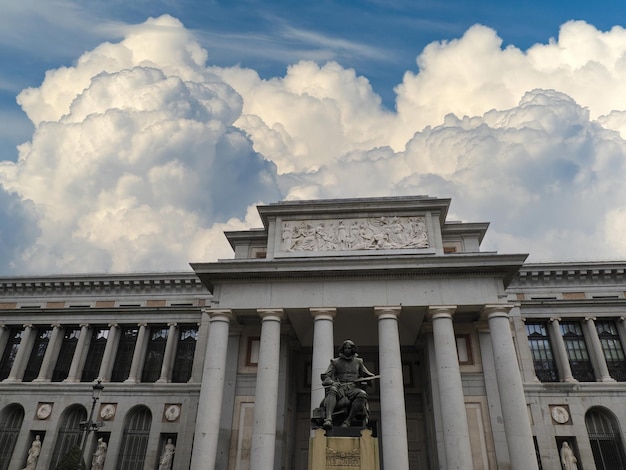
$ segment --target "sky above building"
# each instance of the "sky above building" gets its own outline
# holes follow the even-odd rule
[[[0,275],[187,270],[189,263],[233,256],[222,232],[261,226],[254,206],[286,199],[394,196],[422,194],[453,199],[449,220],[492,222],[482,250],[531,254],[531,261],[626,259],[626,3],[611,1],[393,1],[290,2],[138,0],[134,1],[0,0]]]

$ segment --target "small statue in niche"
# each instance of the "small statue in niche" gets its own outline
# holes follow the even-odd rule
[[[101,436],[98,441],[96,450],[92,457],[92,463],[91,470],[102,470],[105,462],[107,451],[107,444]]]
[[[170,470],[172,465],[174,453],[175,453],[175,447],[173,443],[171,438],[168,438],[166,445],[165,444],[164,449],[159,461],[159,470]]]
[[[366,368],[362,360],[358,355],[358,348],[352,340],[345,340],[340,348],[338,357],[332,359],[328,368],[321,376],[322,384],[327,391],[321,407],[314,411],[313,422],[320,421],[323,428],[328,430],[332,428],[337,415],[341,416],[341,427],[348,427],[354,425],[357,420],[365,427],[369,418],[368,396],[365,390],[370,381],[377,377]]]
[[[578,470],[577,462],[577,458],[575,456],[573,451],[569,445],[569,444],[566,440],[562,445],[560,454],[561,460],[562,465],[564,470]]]
[[[33,470],[36,468],[38,460],[41,450],[41,446],[42,444],[39,435],[36,435],[35,439],[32,443],[30,448],[29,448],[26,466],[23,470]]]

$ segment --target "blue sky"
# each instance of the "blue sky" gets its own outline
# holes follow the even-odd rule
[[[288,198],[376,196],[419,194],[453,198],[452,217],[464,220],[493,222],[484,249],[531,253],[531,259],[577,259],[626,257],[626,194],[620,189],[626,171],[626,7],[623,2],[367,1],[360,2],[224,1],[0,1],[0,122],[0,274],[188,269],[187,262],[230,256],[220,231],[255,226],[254,204]]]

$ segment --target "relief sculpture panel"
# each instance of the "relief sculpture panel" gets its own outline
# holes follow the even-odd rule
[[[281,251],[286,252],[311,251],[332,251],[377,250],[417,248],[429,248],[429,241],[424,217],[396,217],[387,217],[296,221],[283,221],[281,234],[282,236]]]

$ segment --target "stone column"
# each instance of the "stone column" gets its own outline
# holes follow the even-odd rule
[[[148,328],[146,323],[140,323],[136,342],[128,378],[125,381],[125,383],[138,383],[143,364],[147,335]]]
[[[379,354],[380,384],[380,395],[382,438],[384,443],[383,462],[385,469],[402,470],[409,470],[405,401],[404,396],[404,387],[398,325],[398,317],[401,307],[375,307],[374,312],[378,319]]]
[[[33,382],[48,382],[51,380],[52,368],[52,363],[59,353],[60,342],[63,338],[63,334],[64,330],[60,324],[51,324],[53,329],[44,355],[38,376]]]
[[[204,365],[195,430],[194,443],[190,468],[208,470],[215,470],[215,466],[218,449],[220,423],[224,386],[230,323],[234,317],[230,310],[208,309],[202,311],[208,314],[210,323]]]
[[[567,352],[560,327],[559,318],[555,317],[549,319],[552,332],[550,338],[555,346],[556,350],[556,357],[558,361],[558,365],[561,376],[561,381],[574,383],[579,382],[573,377]]]
[[[7,328],[5,324],[0,324],[0,351],[4,351],[8,342],[10,335],[10,328]]]
[[[484,312],[488,321],[495,365],[496,375],[500,398],[507,443],[511,462],[511,470],[538,470],[532,433],[522,380],[516,355],[509,319],[510,305],[485,305]]]
[[[173,322],[168,324],[169,328],[160,376],[156,383],[169,383],[171,379],[174,351],[176,347],[178,339],[178,334],[177,323]]]
[[[311,375],[311,412],[320,405],[325,396],[325,391],[322,385],[321,376],[327,369],[333,356],[333,323],[336,312],[336,308],[311,308],[310,311],[314,319],[313,345]]]
[[[20,343],[8,377],[3,381],[8,382],[12,382],[21,381],[25,372],[26,362],[30,353],[31,352],[34,340],[34,335],[36,331],[32,324],[25,324]]]
[[[464,400],[458,355],[452,318],[457,306],[431,306],[428,311],[432,322],[434,345],[440,396],[443,435],[447,469],[465,469],[471,466],[472,459],[466,408]]]
[[[76,382],[80,381],[79,377],[82,373],[81,364],[84,364],[83,358],[86,342],[89,336],[89,324],[80,324],[81,329],[80,333],[67,377],[63,382]]]
[[[119,325],[115,323],[112,323],[108,325],[109,327],[109,331],[98,376],[105,382],[110,380],[114,361],[114,352],[119,343],[119,339],[118,335],[119,331]]]
[[[275,443],[276,439],[276,423],[279,375],[280,345],[280,333],[281,321],[284,317],[283,309],[259,309],[258,312],[262,319],[259,358],[258,362],[251,448],[250,466],[251,470],[274,470]]]
[[[625,350],[626,348],[626,317],[621,316],[616,322],[616,325],[622,346]]]
[[[598,381],[603,382],[616,382],[610,375],[602,347],[601,342],[596,329],[594,317],[585,317],[585,324],[591,348],[594,368],[594,372]]]

